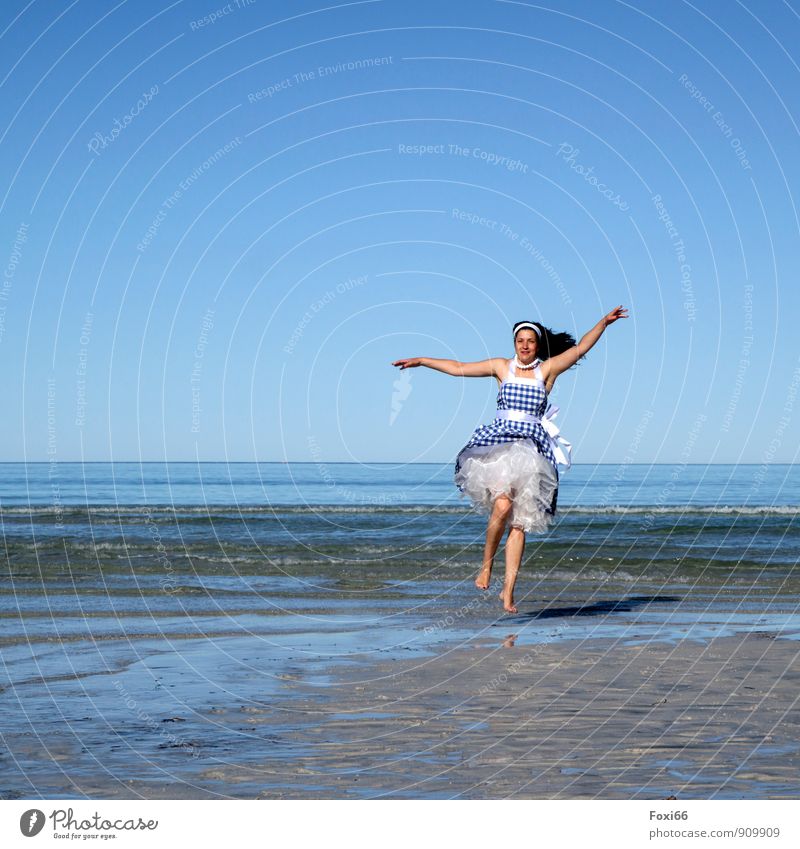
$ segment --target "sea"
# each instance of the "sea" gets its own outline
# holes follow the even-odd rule
[[[412,579],[476,569],[487,517],[473,511],[454,487],[452,464],[256,463],[0,463],[0,514],[6,563],[11,574],[75,574],[123,567],[133,576],[160,575],[166,583],[181,583],[209,573],[235,578],[240,574],[291,577],[320,573],[332,578]],[[526,553],[533,574],[574,576],[609,575],[635,580],[693,581],[698,578],[780,584],[795,579],[800,546],[800,465],[598,465],[582,464],[561,472],[557,521],[544,535],[529,535]]]
[[[250,709],[295,711],[286,687],[321,711],[339,670],[357,664],[366,677],[375,662],[430,656],[468,645],[517,646],[558,642],[609,646],[710,639],[745,632],[800,641],[800,467],[792,465],[575,465],[561,474],[556,522],[544,534],[528,536],[516,591],[518,614],[505,614],[497,596],[504,570],[501,545],[490,591],[481,592],[473,585],[482,557],[486,517],[471,510],[454,487],[452,464],[252,463],[0,463],[0,518],[4,559],[0,580],[0,731],[16,766],[0,773],[0,798],[149,795],[172,792],[165,764],[189,787],[228,797],[257,791],[245,784],[234,789],[205,768],[216,762],[248,763],[255,756],[242,723]]]
[[[388,615],[425,627],[467,604],[481,559],[487,517],[474,511],[454,487],[451,464],[253,463],[9,463],[0,465],[0,517],[6,570],[0,590],[0,645],[35,638],[41,629],[74,639],[96,633],[101,623],[112,632],[156,633],[162,627],[184,628],[186,615],[206,616],[205,624],[226,634],[240,627],[230,613],[254,614],[253,626],[271,628],[274,616],[354,617]],[[781,598],[791,606],[800,592],[800,467],[793,465],[583,465],[562,472],[556,522],[543,534],[529,534],[517,590],[533,604],[569,597],[575,604],[597,603],[604,595],[650,597],[677,592],[697,604],[716,604],[732,592],[734,601]],[[460,615],[458,624],[479,623],[489,610],[485,605]],[[495,562],[495,577],[503,577],[503,547]],[[53,609],[61,614],[54,630]]]

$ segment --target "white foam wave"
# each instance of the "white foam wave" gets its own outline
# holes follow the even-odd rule
[[[311,515],[316,514],[467,514],[475,512],[467,506],[445,504],[359,505],[279,505],[270,506],[246,505],[153,505],[147,508],[136,505],[96,505],[63,507],[45,506],[12,506],[0,508],[0,519],[18,517],[89,518],[93,516],[135,517],[147,522],[147,517],[157,518],[165,516],[179,519],[183,516],[216,519],[223,518],[262,517],[269,518],[291,514]],[[800,515],[800,505],[701,505],[683,504],[661,505],[586,505],[559,506],[559,515],[682,515],[701,514],[724,515]]]

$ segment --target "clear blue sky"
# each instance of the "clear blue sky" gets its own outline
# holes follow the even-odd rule
[[[630,308],[631,318],[613,325],[580,367],[561,376],[552,397],[577,462],[793,462],[800,442],[799,221],[800,2],[679,2],[398,2],[98,2],[70,3],[8,2],[3,5],[0,343],[3,371],[2,459],[451,461],[477,425],[491,419],[497,394],[494,379],[456,379],[424,368],[400,373],[389,364],[400,357],[427,356],[473,360],[513,354],[510,326],[519,319],[536,319],[579,336],[618,303]]]

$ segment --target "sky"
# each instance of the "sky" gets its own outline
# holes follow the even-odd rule
[[[559,377],[551,398],[576,463],[786,463],[795,461],[800,438],[798,311],[800,60],[800,2],[607,0],[509,1],[221,2],[10,2],[3,3],[0,207],[0,360],[3,365],[2,461],[252,461],[451,462],[477,425],[492,420],[498,386],[493,378],[458,378],[425,368],[397,371],[394,359],[422,356],[470,361],[513,355],[512,324],[531,319],[579,337],[619,303],[631,316],[612,325],[578,366]]]

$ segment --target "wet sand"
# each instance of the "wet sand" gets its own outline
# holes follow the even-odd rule
[[[684,636],[664,622],[648,636],[619,629],[615,636],[589,638],[570,629],[568,617],[554,617],[535,626],[526,617],[510,617],[470,636],[451,632],[402,656],[396,643],[359,654],[364,632],[342,638],[339,659],[332,658],[329,636],[323,660],[319,638],[294,636],[289,643],[242,636],[105,644],[103,673],[87,664],[84,676],[23,683],[2,693],[4,741],[0,794],[4,798],[411,798],[665,799],[800,798],[800,642],[779,625],[725,636]]]
[[[629,799],[792,798],[800,796],[800,748],[798,642],[751,634],[700,642],[622,646],[612,641],[599,641],[593,646],[556,643],[527,647],[486,647],[456,650],[425,661],[391,661],[338,676],[335,698],[324,710],[302,697],[292,706],[314,719],[290,736],[298,748],[292,764],[263,762],[262,767],[276,786],[258,795],[268,797]],[[253,780],[248,771],[228,768],[206,774],[231,784]],[[253,718],[261,729],[273,725],[266,715]]]
[[[372,667],[370,679],[344,675],[336,716],[325,717],[311,738],[318,743],[313,753],[297,761],[334,795],[405,797],[520,798],[797,798],[800,794],[800,713],[797,709],[799,676],[797,642],[759,633],[695,642],[620,645],[618,641],[564,642],[526,646],[485,647],[454,651],[424,662],[395,662]],[[290,788],[281,795],[299,795]]]

